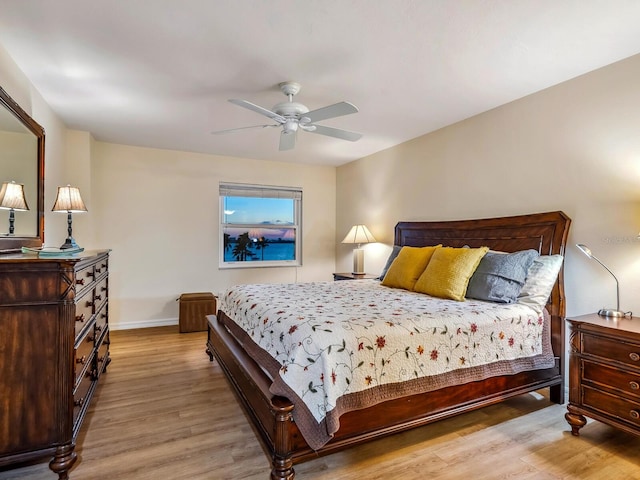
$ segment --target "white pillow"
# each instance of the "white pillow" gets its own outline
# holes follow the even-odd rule
[[[534,260],[527,273],[527,277],[518,297],[517,303],[528,305],[541,313],[547,302],[557,278],[563,261],[563,255],[541,255]]]

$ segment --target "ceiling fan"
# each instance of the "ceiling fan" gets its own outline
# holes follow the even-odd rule
[[[296,141],[296,134],[299,129],[308,132],[333,137],[350,141],[356,141],[361,138],[362,134],[331,127],[316,124],[316,122],[358,112],[357,107],[349,102],[341,102],[311,111],[303,104],[293,101],[293,96],[297,94],[301,88],[300,84],[293,82],[284,82],[279,84],[281,91],[288,97],[288,101],[278,103],[270,110],[242,99],[230,99],[229,102],[244,108],[251,110],[267,117],[276,122],[275,124],[257,125],[212,132],[214,134],[222,134],[255,128],[278,127],[282,128],[280,137],[279,150],[283,151],[293,149]]]

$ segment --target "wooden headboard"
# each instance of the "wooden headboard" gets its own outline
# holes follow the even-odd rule
[[[512,252],[527,249],[536,249],[541,255],[558,254],[564,255],[571,219],[561,211],[550,212],[497,218],[466,220],[423,222],[399,222],[395,228],[395,244],[402,246],[426,246],[440,244],[453,247],[461,247],[467,245],[471,247],[487,246],[496,251]],[[565,302],[563,269],[561,269],[547,306],[550,314],[561,318],[565,316]]]

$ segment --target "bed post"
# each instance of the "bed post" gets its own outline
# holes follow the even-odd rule
[[[272,465],[271,480],[293,480],[295,475],[293,464],[289,431],[289,425],[292,420],[293,404],[284,398],[274,397],[272,400],[272,405],[271,409],[275,419],[274,438]]]

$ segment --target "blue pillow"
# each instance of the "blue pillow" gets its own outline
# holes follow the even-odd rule
[[[402,247],[397,245],[394,245],[392,251],[389,256],[381,274],[378,278],[378,280],[383,280],[392,263],[398,255]]]
[[[528,270],[539,255],[537,251],[531,249],[508,254],[504,253],[489,252],[483,257],[471,278],[466,293],[465,297],[501,303],[515,303],[525,282]]]

